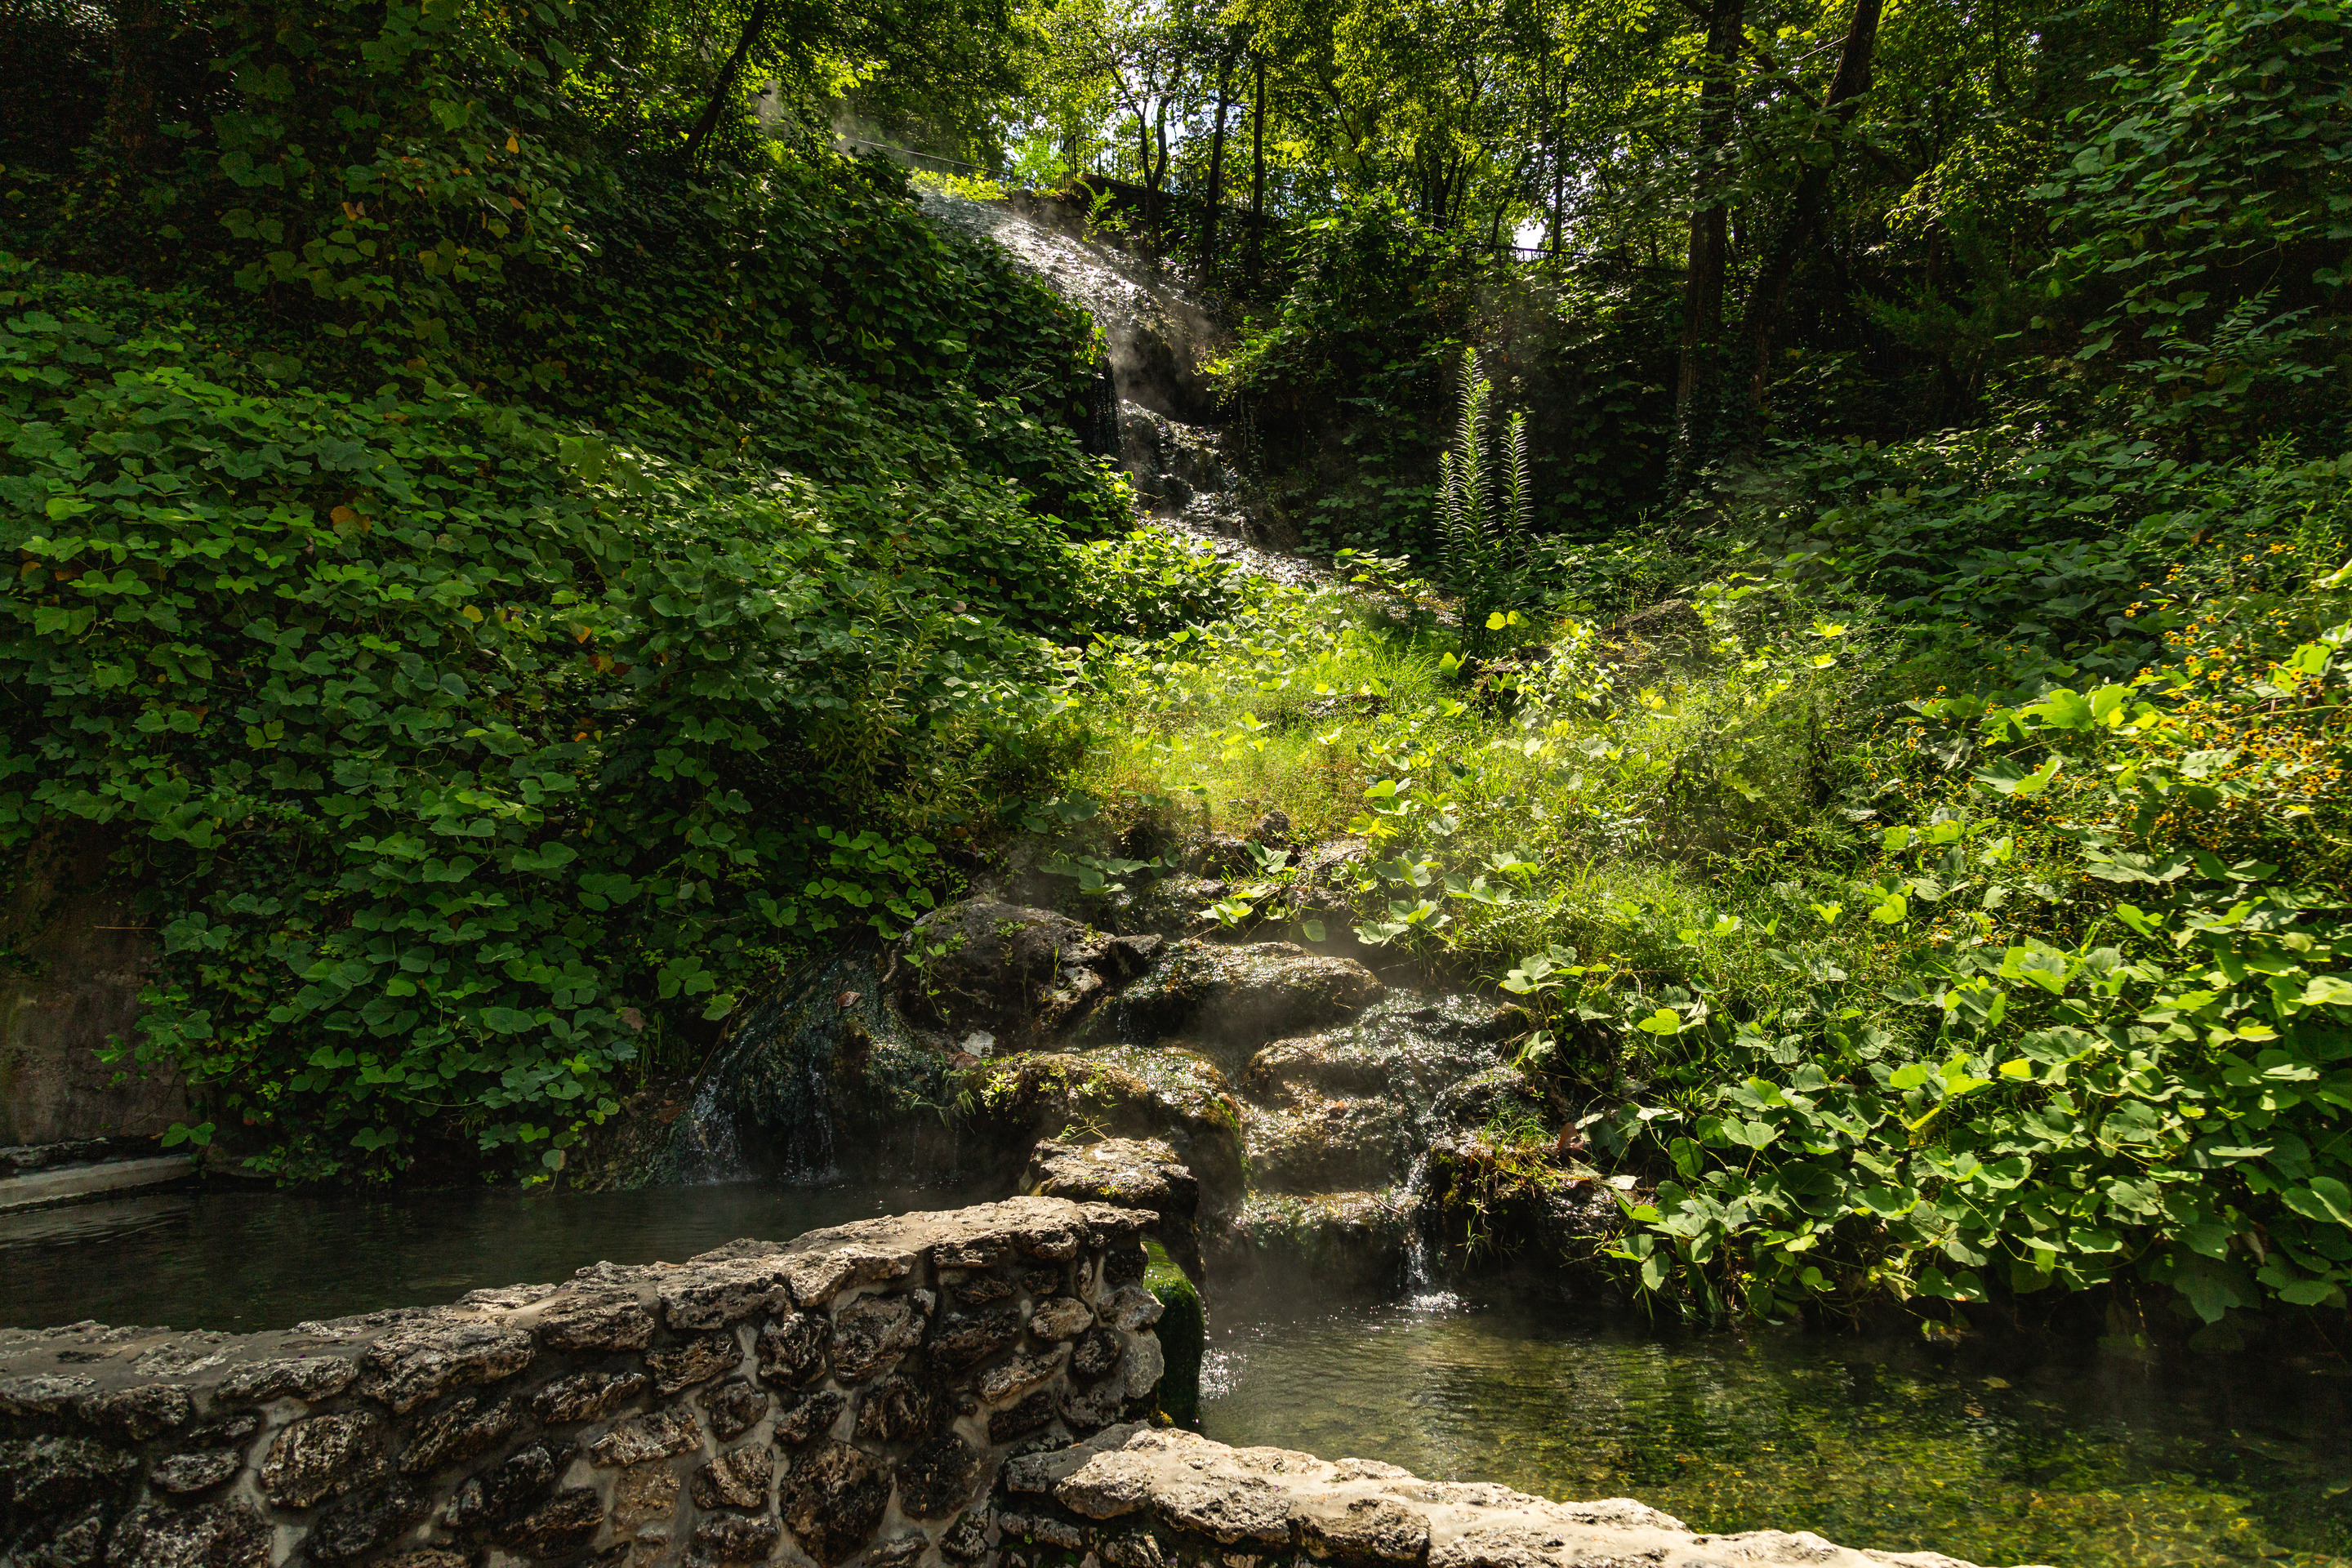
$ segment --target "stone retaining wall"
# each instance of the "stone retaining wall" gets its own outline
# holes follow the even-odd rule
[[[1556,1504],[1493,1487],[1423,1482],[1385,1464],[1223,1446],[1149,1422],[1163,1366],[1139,1233],[1158,1217],[1145,1210],[1037,1195],[949,1213],[864,1222],[781,1243],[740,1242],[680,1265],[593,1266],[568,1283],[474,1292],[453,1307],[393,1310],[249,1336],[85,1325],[0,1332],[0,1568],[506,1568],[520,1563],[680,1568],[1731,1568],[1767,1563],[1969,1568],[1944,1557],[1852,1552],[1804,1534],[1699,1535],[1633,1501]]]
[[[892,1564],[982,1555],[979,1500],[1007,1452],[1061,1444],[1151,1408],[1162,1365],[1139,1231],[1153,1215],[1106,1205],[1026,1197],[983,1207],[844,1226],[786,1243],[740,1242],[681,1265],[594,1266],[566,1285],[476,1291],[453,1307],[387,1311],[253,1336],[100,1327],[0,1331],[0,1563],[76,1568],[261,1568],[271,1563],[422,1568],[591,1559],[614,1564],[793,1563]]]

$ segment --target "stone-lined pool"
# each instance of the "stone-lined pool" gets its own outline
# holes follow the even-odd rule
[[[2352,1384],[2315,1368],[2251,1365],[2245,1358],[2149,1363],[2120,1353],[1781,1332],[1677,1334],[1498,1290],[1411,1299],[1348,1299],[1218,1295],[1213,1285],[1202,1425],[1213,1438],[1390,1460],[1433,1479],[1487,1479],[1560,1499],[1631,1495],[1705,1529],[1806,1528],[1854,1546],[1936,1549],[1984,1563],[2129,1568],[2256,1563],[2352,1568]],[[744,1184],[535,1199],[506,1189],[418,1194],[381,1201],[256,1193],[174,1194],[0,1217],[0,1325],[35,1326],[84,1320],[247,1331],[393,1305],[444,1302],[475,1288],[563,1278],[588,1261],[680,1258],[740,1236],[788,1237],[822,1225],[992,1196],[911,1189]]]

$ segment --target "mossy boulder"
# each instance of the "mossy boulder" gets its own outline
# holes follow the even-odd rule
[[[1093,1037],[1146,1044],[1172,1037],[1237,1064],[1270,1041],[1347,1022],[1386,994],[1384,985],[1365,966],[1349,959],[1320,956],[1286,942],[1228,945],[1189,940],[1171,944],[1151,970],[1099,1009],[1088,1032]]]
[[[1040,1138],[1119,1138],[1160,1140],[1197,1180],[1202,1217],[1222,1216],[1239,1205],[1244,1183],[1238,1104],[1224,1076],[1211,1060],[1182,1049],[1114,1046],[1076,1052],[1028,1053],[988,1063],[967,1072],[968,1128],[992,1147],[1024,1160]]]
[[[970,1042],[976,1054],[1022,1048],[1045,1042],[1082,1020],[1097,1003],[1142,972],[1164,945],[1160,936],[1106,935],[1061,914],[1026,906],[974,899],[938,910],[912,928],[892,950],[888,979],[900,1014],[912,1026],[939,1033],[955,1045]]]

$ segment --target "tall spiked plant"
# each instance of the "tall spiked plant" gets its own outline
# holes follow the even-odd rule
[[[1459,595],[1465,654],[1482,655],[1506,640],[1529,595],[1528,550],[1530,499],[1524,412],[1512,412],[1498,441],[1489,429],[1493,386],[1482,373],[1475,349],[1465,353],[1459,421],[1452,448],[1442,454],[1439,506],[1441,580]]]

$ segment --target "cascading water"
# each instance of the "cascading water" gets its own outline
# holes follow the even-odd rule
[[[988,203],[931,192],[922,197],[923,209],[937,220],[999,245],[1015,262],[1090,312],[1106,334],[1116,406],[1119,461],[1133,483],[1139,504],[1150,521],[1204,543],[1231,567],[1295,584],[1328,580],[1328,567],[1281,550],[1252,511],[1244,485],[1226,455],[1223,432],[1204,420],[1214,412],[1214,394],[1204,366],[1232,338],[1212,310],[1150,263],[1084,236],[1076,216],[1049,202]]]

